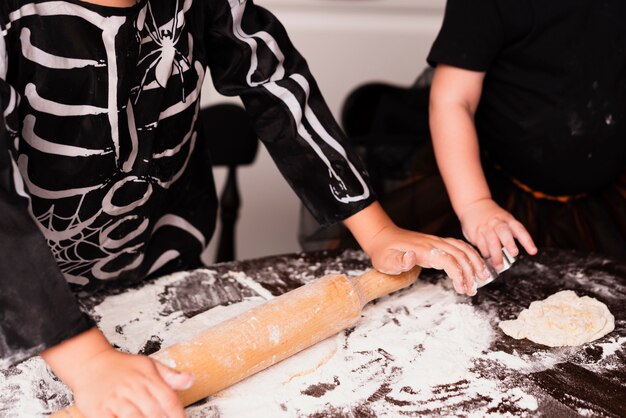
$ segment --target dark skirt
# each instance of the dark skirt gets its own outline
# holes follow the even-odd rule
[[[574,197],[566,201],[560,201],[546,197],[537,198],[532,192],[525,190],[501,173],[493,172],[489,173],[490,186],[495,200],[525,226],[538,247],[551,247],[582,250],[602,254],[622,261],[626,260],[626,170],[614,183],[604,188],[579,197]]]
[[[572,249],[601,254],[617,260],[626,261],[626,170],[613,184],[592,193],[562,201],[545,197],[537,197],[535,193],[524,189],[499,170],[486,170],[486,174],[494,200],[524,225],[539,248],[551,248]],[[420,153],[414,175],[407,179],[405,184],[393,190],[382,193],[381,202],[392,218],[401,227],[441,236],[462,237],[459,221],[453,212],[442,180],[437,170],[433,168],[432,153],[426,147]]]

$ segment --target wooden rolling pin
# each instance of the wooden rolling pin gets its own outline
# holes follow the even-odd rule
[[[415,282],[420,271],[417,267],[410,271],[396,276],[386,275],[372,269],[357,278],[349,278],[344,275],[328,275],[266,302],[240,315],[209,328],[189,341],[179,343],[154,353],[152,357],[178,370],[190,372],[196,377],[193,386],[189,389],[178,393],[182,403],[186,406],[228,387],[347,328],[354,326],[360,318],[363,306],[375,299],[406,287]],[[52,418],[82,418],[80,411],[72,406],[52,414]]]

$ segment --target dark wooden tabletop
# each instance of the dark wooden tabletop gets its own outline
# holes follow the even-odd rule
[[[514,402],[503,401],[496,405],[481,396],[463,400],[459,382],[437,389],[438,399],[450,399],[437,410],[426,410],[422,401],[416,400],[412,405],[410,398],[399,405],[382,391],[380,396],[360,400],[350,407],[337,410],[329,406],[326,411],[311,416],[367,417],[375,416],[375,409],[368,408],[368,402],[388,402],[390,410],[406,416],[475,416],[472,411],[486,411],[491,415],[565,417],[587,416],[626,417],[626,264],[570,251],[544,250],[536,257],[521,256],[515,264],[496,281],[480,289],[478,295],[463,302],[488,315],[495,335],[485,356],[474,359],[473,373],[506,388],[518,388],[536,399],[538,407],[532,411],[518,408]],[[155,295],[159,308],[151,314],[166,319],[175,313],[190,318],[217,306],[235,303],[264,292],[277,296],[325,274],[359,272],[369,268],[369,260],[359,251],[294,254],[214,265],[207,270],[192,271],[164,283]],[[526,340],[515,340],[504,335],[497,327],[498,320],[513,318],[531,303],[564,289],[574,290],[578,294],[591,296],[605,303],[615,317],[615,331],[598,341],[578,347],[549,348]],[[70,403],[71,397],[58,381],[33,360],[8,370],[0,370],[0,417],[26,416],[23,412],[51,411]],[[550,357],[553,361],[548,367],[519,369],[494,361],[489,352],[505,353],[514,357],[527,359],[540,354]],[[82,307],[100,321],[98,306],[111,297],[128,292],[127,288],[116,286],[93,293],[80,293]],[[162,343],[159,335],[154,335],[137,347],[136,352],[147,354],[160,350]],[[436,284],[446,280],[440,272],[425,269],[420,276],[420,281]],[[257,283],[252,286],[241,280],[233,280],[233,272],[242,272]],[[160,280],[156,279],[133,287],[139,290]],[[38,402],[30,410],[24,402]],[[217,411],[212,410],[210,416],[220,416]],[[382,381],[381,388],[392,384]],[[120,324],[119,334],[126,332]]]

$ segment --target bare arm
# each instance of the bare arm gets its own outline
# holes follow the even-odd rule
[[[429,112],[431,132],[438,165],[450,196],[451,202],[456,214],[460,217],[465,208],[477,201],[492,198],[484,175],[480,161],[478,140],[474,123],[474,117],[481,95],[482,85],[485,73],[464,70],[444,65],[437,65],[431,91]]]
[[[502,256],[500,250],[503,246],[514,256],[519,252],[515,243],[516,238],[529,253],[534,255],[537,251],[531,237],[523,226],[508,213],[493,201],[481,164],[478,141],[474,120],[474,116],[480,100],[485,73],[470,71],[445,65],[437,65],[431,91],[430,106],[430,125],[437,162],[450,197],[453,208],[460,220],[466,237],[478,247],[484,257],[492,257],[494,265],[498,267],[502,265]]]

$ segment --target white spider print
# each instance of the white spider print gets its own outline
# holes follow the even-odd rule
[[[150,16],[146,23],[148,35],[157,47],[138,61],[138,67],[148,60],[152,60],[145,71],[137,92],[134,103],[137,104],[140,96],[146,85],[149,74],[153,71],[156,84],[163,89],[172,75],[174,67],[176,69],[180,78],[182,91],[182,102],[186,101],[184,85],[184,78],[183,73],[191,67],[189,59],[176,48],[184,31],[185,25],[184,14],[182,15],[183,19],[179,26],[179,1],[176,0],[175,13],[170,27],[164,26],[158,26],[154,17],[151,4],[147,3],[147,12]]]

